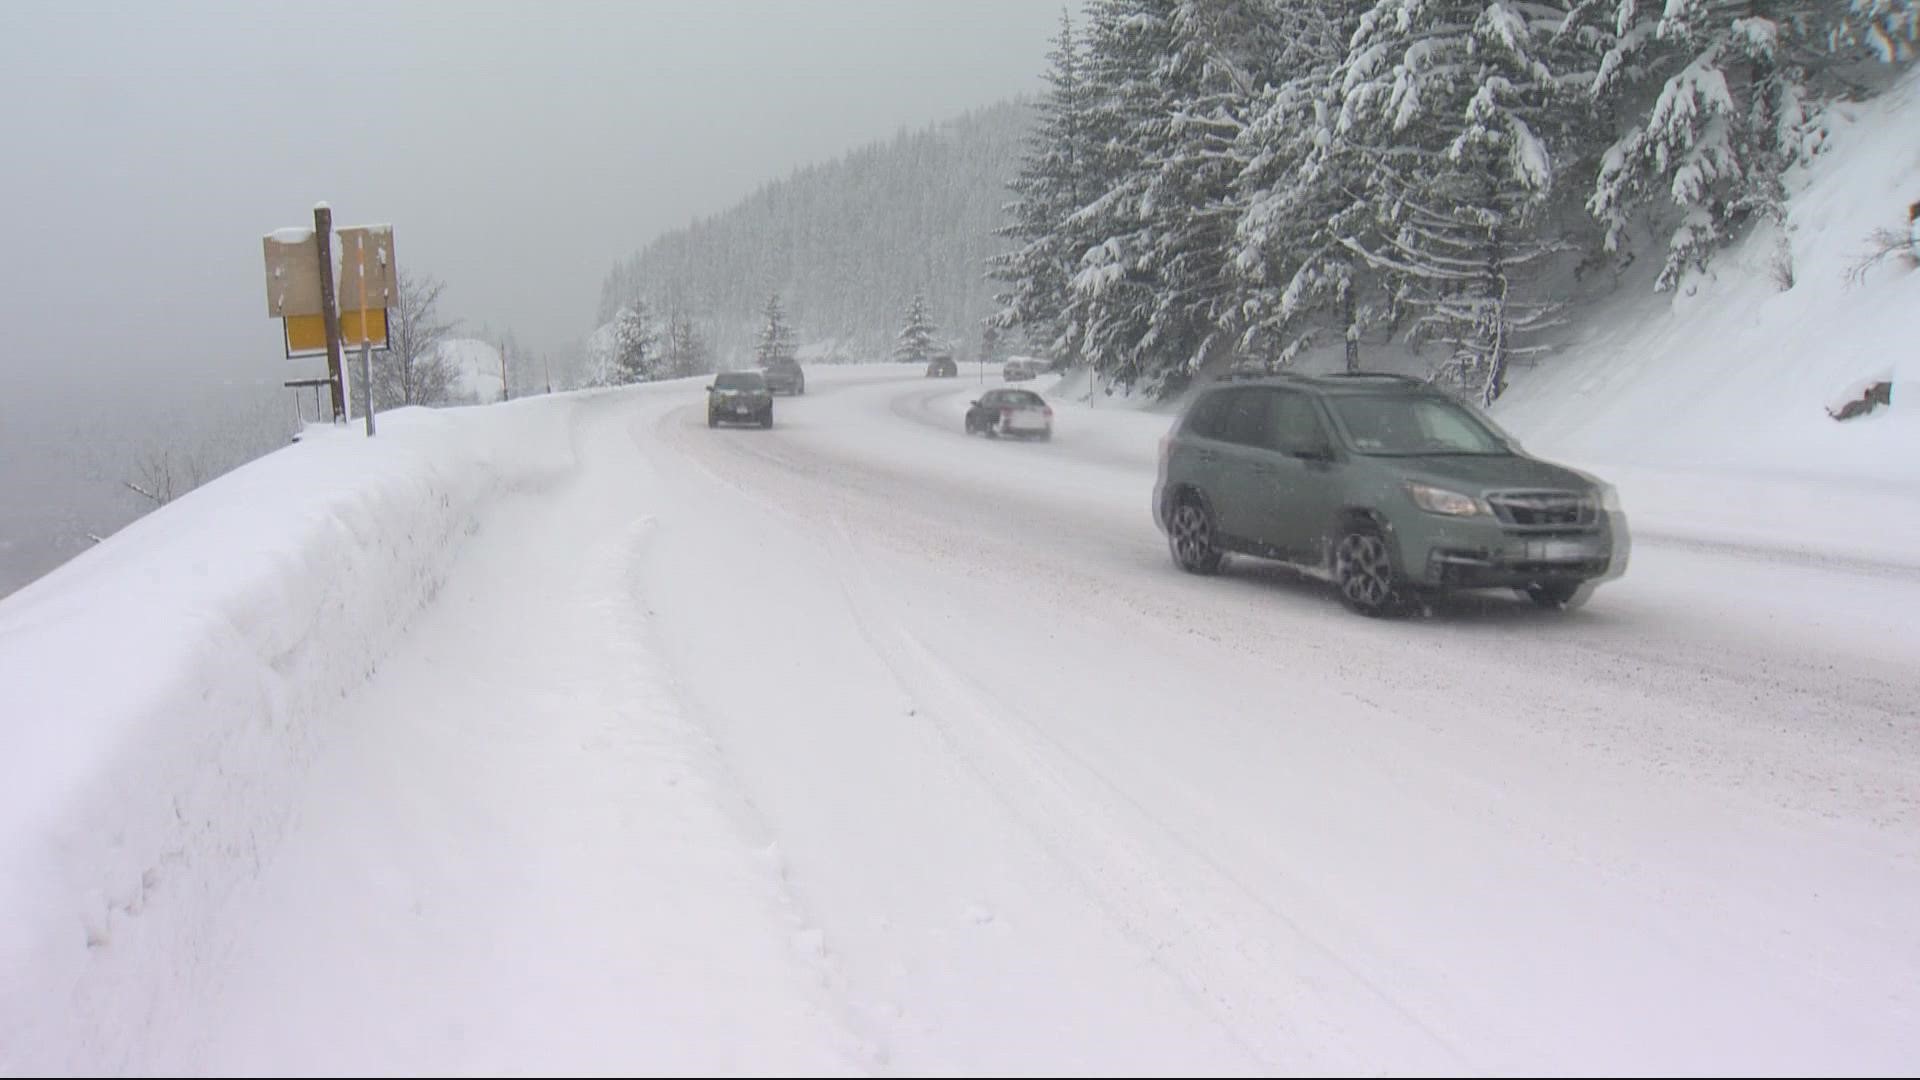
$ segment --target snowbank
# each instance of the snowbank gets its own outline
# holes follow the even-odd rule
[[[286,820],[290,790],[325,734],[313,726],[325,707],[362,683],[411,617],[432,597],[489,504],[514,491],[554,483],[571,469],[571,401],[559,396],[479,409],[405,409],[381,416],[379,438],[366,441],[355,428],[313,427],[303,441],[257,460],[155,512],[0,603],[0,1073],[61,1068],[59,1061],[26,1060],[30,1048],[75,1047],[80,1032],[138,1034],[137,1025],[101,1023],[103,1017],[153,1016],[205,979],[207,933],[234,884],[259,870]],[[150,985],[155,971],[166,972],[167,987]]]

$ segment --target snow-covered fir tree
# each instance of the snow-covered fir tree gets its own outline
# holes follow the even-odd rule
[[[1866,93],[1860,60],[1911,63],[1920,26],[1912,0],[1363,0],[1093,0],[1079,45],[1066,27],[1050,56],[1040,131],[1016,178],[1012,246],[993,266],[1008,285],[998,323],[1052,336],[1053,349],[1119,381],[1164,389],[1226,347],[1280,365],[1322,333],[1346,339],[1348,367],[1357,367],[1362,333],[1447,344],[1434,374],[1485,401],[1502,393],[1508,363],[1536,348],[1572,278],[1607,261],[1628,234],[1648,223],[1672,233],[1663,285],[1703,262],[1745,222],[1780,216],[1783,175],[1818,139],[1817,102],[1837,94]]]
[[[1378,278],[1345,242],[1365,237],[1372,222],[1367,199],[1373,177],[1356,149],[1332,136],[1338,107],[1337,75],[1359,16],[1352,6],[1286,2],[1273,13],[1282,31],[1275,66],[1281,77],[1261,91],[1232,151],[1239,168],[1233,201],[1238,213],[1231,248],[1232,264],[1243,282],[1238,311],[1241,350],[1279,367],[1312,343],[1323,324],[1344,340],[1346,369],[1360,370],[1360,336],[1371,310],[1360,299]]]
[[[1667,251],[1657,287],[1670,288],[1688,271],[1702,269],[1743,224],[1758,219],[1784,224],[1785,173],[1814,154],[1821,140],[1818,106],[1824,83],[1838,66],[1870,55],[1888,63],[1909,61],[1920,23],[1913,0],[1669,0],[1662,5],[1631,0],[1588,0],[1605,47],[1589,91],[1594,98],[1631,101],[1635,121],[1606,149],[1587,204],[1606,230],[1606,245],[1618,251],[1640,212],[1652,209],[1665,224]]]
[[[929,315],[924,294],[917,293],[912,300],[897,338],[894,354],[895,359],[916,364],[925,363],[935,348],[935,336],[936,328]]]
[[[657,377],[659,364],[656,334],[645,299],[636,296],[617,313],[613,324],[611,380],[617,384],[628,384],[646,381]]]
[[[775,293],[769,296],[763,309],[763,320],[755,351],[755,362],[762,367],[788,363],[795,359],[796,351],[792,329],[787,323],[779,295]]]
[[[1554,142],[1566,117],[1570,85],[1553,71],[1566,11],[1552,4],[1443,0],[1378,0],[1362,17],[1341,73],[1341,106],[1337,134],[1374,176],[1370,199],[1380,235],[1372,240],[1347,236],[1342,242],[1374,268],[1396,279],[1401,296],[1420,312],[1409,335],[1412,343],[1441,342],[1447,349],[1433,376],[1489,404],[1505,390],[1510,361],[1537,348],[1528,335],[1552,323],[1555,305],[1526,286],[1546,258],[1568,246],[1536,228],[1556,182]]]
[[[1079,253],[1064,315],[1074,351],[1096,370],[1129,387],[1150,376],[1154,366],[1147,338],[1156,301],[1156,284],[1142,264],[1148,206],[1141,202],[1150,146],[1145,136],[1165,105],[1157,77],[1174,44],[1174,0],[1098,0],[1089,7],[1086,67],[1089,185],[1095,196],[1064,222],[1062,248]]]
[[[1036,120],[1019,173],[1008,182],[1016,197],[1008,207],[1010,223],[997,232],[1016,246],[990,260],[990,275],[1006,286],[995,298],[1001,306],[994,318],[995,327],[1017,327],[1049,353],[1071,355],[1072,344],[1061,319],[1067,304],[1068,281],[1079,255],[1066,246],[1065,222],[1091,198],[1087,87],[1081,48],[1068,13],[1063,7],[1060,30],[1047,57],[1046,94],[1037,107]]]
[[[1159,96],[1140,123],[1136,137],[1145,152],[1136,171],[1119,179],[1117,189],[1136,204],[1135,229],[1128,242],[1134,255],[1132,272],[1152,283],[1151,304],[1144,313],[1144,333],[1135,345],[1141,377],[1150,385],[1182,385],[1207,360],[1234,348],[1243,288],[1231,262],[1232,237],[1242,213],[1236,181],[1242,168],[1233,151],[1257,102],[1258,89],[1270,84],[1287,45],[1268,0],[1177,0],[1167,13],[1168,49],[1152,77]]]

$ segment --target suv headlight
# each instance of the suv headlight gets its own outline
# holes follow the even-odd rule
[[[1479,501],[1474,497],[1450,490],[1408,481],[1404,486],[1416,505],[1427,512],[1451,516],[1474,516],[1481,512]]]

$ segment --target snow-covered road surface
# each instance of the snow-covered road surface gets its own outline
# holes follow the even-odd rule
[[[1245,560],[1205,580],[1174,570],[1147,511],[1160,417],[1063,406],[1052,444],[991,442],[959,433],[974,381],[924,381],[893,367],[812,373],[806,397],[778,400],[774,430],[707,430],[697,389],[683,384],[576,399],[574,472],[489,514],[432,603],[332,725],[278,850],[218,914],[219,939],[189,998],[157,1003],[143,1042],[94,1068],[231,1072],[1464,1073],[1910,1073],[1920,1066],[1920,568],[1640,540],[1627,574],[1570,615],[1480,595],[1443,603],[1427,618],[1371,622],[1346,613],[1321,583]]]

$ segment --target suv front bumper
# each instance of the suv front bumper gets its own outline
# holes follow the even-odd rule
[[[1604,518],[1596,529],[1517,531],[1500,527],[1496,522],[1452,523],[1418,536],[1400,535],[1401,573],[1416,585],[1466,587],[1518,587],[1540,582],[1589,580],[1607,576],[1615,561],[1615,546],[1609,523]]]

